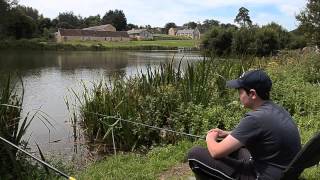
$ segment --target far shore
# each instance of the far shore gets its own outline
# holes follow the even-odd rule
[[[199,51],[199,42],[195,40],[164,40],[142,41],[116,42],[100,41],[71,41],[60,43],[49,41],[45,41],[38,39],[32,39],[30,40],[24,39],[20,40],[5,40],[0,43],[0,50],[17,50],[15,49],[24,50],[45,50],[68,51],[88,51],[86,50],[93,51],[116,50],[146,50],[151,51],[157,50],[176,51]]]

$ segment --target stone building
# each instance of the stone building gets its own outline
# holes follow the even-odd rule
[[[128,31],[127,31],[130,38],[130,39],[145,40],[152,40],[153,38],[153,34],[146,29],[133,29]]]
[[[194,28],[196,29],[188,29],[178,30],[176,34],[176,36],[183,36],[190,37],[192,39],[200,39],[200,30],[199,32],[198,28]]]
[[[173,27],[168,30],[168,35],[170,35],[175,36],[178,30],[178,28],[173,28]]]
[[[125,31],[101,31],[93,30],[73,29],[58,29],[58,32],[55,33],[56,41],[59,42],[64,42],[72,40],[87,40],[106,41],[130,41],[129,36],[127,32]]]

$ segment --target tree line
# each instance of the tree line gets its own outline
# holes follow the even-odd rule
[[[181,27],[191,29],[198,28],[203,35],[202,42],[202,47],[207,51],[216,55],[245,54],[267,55],[274,53],[280,49],[294,49],[301,48],[307,45],[320,45],[320,15],[319,17],[320,5],[318,0],[308,0],[306,6],[296,17],[299,23],[298,28],[290,32],[278,24],[272,22],[266,25],[260,27],[252,22],[249,15],[249,10],[244,7],[239,8],[239,12],[234,21],[237,25],[229,23],[225,24],[213,19],[206,19],[202,23],[190,21],[186,23]],[[82,17],[71,12],[67,12],[59,13],[57,17],[53,19],[48,18],[39,13],[37,9],[30,7],[19,5],[16,0],[0,0],[0,39],[8,39],[35,38],[39,37],[47,39],[53,38],[53,34],[60,28],[79,29],[92,26],[96,26],[104,24],[112,24],[118,31],[127,30],[134,28],[145,28],[149,30],[153,33],[168,33],[169,28],[178,26],[173,22],[169,22],[164,25],[164,28],[151,27],[150,25],[140,26],[134,24],[128,23],[125,15],[122,10],[109,10],[103,16],[97,15],[86,17]]]
[[[306,46],[319,46],[320,38],[320,18],[319,14],[320,8],[320,4],[315,2],[317,0],[309,0],[305,9],[298,15],[296,17],[300,24],[298,28],[292,31],[288,31],[280,25],[274,22],[261,26],[254,24],[251,20],[249,14],[249,10],[244,7],[239,8],[239,12],[234,20],[239,26],[229,26],[227,27],[218,23],[210,27],[211,29],[207,31],[202,39],[202,47],[206,53],[217,56],[244,55],[252,55],[263,56],[276,54],[279,50],[286,49],[300,49]]]
[[[123,11],[121,10],[110,10],[106,12],[104,16],[100,17],[100,15],[91,16],[87,17],[82,17],[79,15],[75,15],[72,11],[60,13],[56,18],[52,19],[45,17],[41,14],[39,14],[38,10],[33,8],[20,5],[18,3],[16,0],[0,0],[0,39],[6,39],[10,38],[15,39],[41,37],[48,38],[46,39],[52,38],[54,32],[59,28],[78,29],[105,24],[111,24],[119,31],[130,29],[137,26],[132,24],[127,24],[127,20]]]

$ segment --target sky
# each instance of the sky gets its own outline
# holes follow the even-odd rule
[[[150,25],[153,27],[164,27],[166,23],[173,22],[179,26],[191,21],[203,23],[202,22],[207,19],[212,19],[220,21],[222,23],[233,23],[240,7],[246,7],[249,11],[249,15],[254,24],[263,25],[267,24],[271,22],[275,22],[281,25],[289,31],[294,29],[299,25],[295,18],[295,16],[306,6],[306,0],[18,0],[20,5],[32,7],[38,10],[44,17],[48,17],[52,19],[57,17],[59,13],[72,11],[75,15],[79,15],[82,17],[86,17],[99,14],[102,18],[107,11],[118,9],[123,11],[127,19],[127,23],[135,24],[141,26]]]

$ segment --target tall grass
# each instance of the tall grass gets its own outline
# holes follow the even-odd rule
[[[23,99],[23,90],[19,93],[15,89],[16,84],[12,83],[13,81],[10,76],[5,76],[0,81],[0,136],[8,140],[17,145],[23,145],[22,137],[25,133],[30,124],[31,120],[26,117],[22,119],[20,116]],[[4,177],[9,179],[14,178],[22,177],[24,176],[20,173],[24,171],[21,168],[17,150],[8,145],[0,140],[0,152],[1,162],[0,174],[4,175]]]
[[[220,127],[227,128],[231,128],[235,125],[237,121],[236,117],[240,117],[242,111],[239,104],[232,104],[228,105],[232,112],[237,111],[239,116],[230,117],[226,114],[221,115],[223,111],[223,107],[229,103],[233,94],[225,89],[225,80],[240,75],[243,69],[247,69],[250,61],[243,61],[220,59],[212,59],[210,60],[204,60],[198,63],[188,63],[185,68],[179,62],[177,69],[173,62],[161,65],[157,68],[148,68],[145,73],[141,72],[136,76],[127,79],[117,76],[113,76],[109,82],[102,82],[94,84],[93,92],[85,91],[82,102],[81,114],[87,137],[93,142],[103,142],[107,147],[112,148],[112,139],[110,135],[110,125],[116,122],[115,118],[105,117],[108,116],[114,116],[125,119],[154,126],[178,130],[188,133],[202,135],[209,129],[206,128],[215,124]],[[116,141],[117,148],[123,150],[132,150],[138,147],[150,147],[157,144],[166,143],[175,143],[180,137],[174,134],[167,134],[163,137],[159,132],[143,127],[122,122],[115,127]],[[188,112],[200,109],[197,113],[192,112],[192,116],[199,116],[206,119],[206,124],[194,117],[195,121],[188,121]]]
[[[28,149],[28,141],[22,139],[25,134],[32,121],[36,116],[38,112],[32,113],[34,114],[29,113],[24,117],[19,116],[21,115],[24,92],[23,83],[21,79],[14,76],[8,75],[2,75],[0,78],[0,135],[1,137],[26,150]],[[0,140],[0,169],[1,179],[31,179],[56,178],[56,176],[48,173],[38,164],[33,161],[26,155],[22,153],[15,148],[8,144]],[[45,116],[41,115],[42,119],[39,120],[45,120]]]

